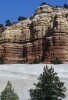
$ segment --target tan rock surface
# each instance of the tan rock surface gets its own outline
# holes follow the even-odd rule
[[[51,63],[51,59],[52,60],[57,57],[58,58],[64,63],[68,62],[68,11],[67,9],[58,7],[59,8],[49,6],[47,5],[43,5],[39,7],[38,8],[32,17],[32,19],[29,18],[29,19],[22,21],[11,26],[6,28],[5,31],[0,34],[0,56],[2,55],[5,63],[9,64],[10,63],[31,63],[36,59],[37,59],[41,62],[47,63]]]

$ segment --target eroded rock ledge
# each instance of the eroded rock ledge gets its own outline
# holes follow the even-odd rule
[[[35,60],[33,59],[38,59],[40,63],[41,62],[46,63],[51,63],[51,59],[52,60],[57,57],[58,58],[64,63],[67,63],[68,61],[68,10],[64,8],[57,8],[46,5],[42,5],[37,9],[32,17],[32,19],[28,18],[30,19],[25,20],[11,26],[6,28],[5,31],[0,34],[0,56],[2,56],[4,61],[4,63],[8,64],[17,63],[31,63]]]

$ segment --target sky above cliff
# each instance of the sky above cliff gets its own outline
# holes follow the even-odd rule
[[[59,5],[63,6],[66,2],[68,5],[68,0],[0,0],[0,23],[3,23],[4,25],[5,20],[9,19],[13,22],[17,21],[17,20],[19,16],[23,16],[28,17],[32,15],[37,8],[42,2],[46,2],[48,4],[55,5]]]

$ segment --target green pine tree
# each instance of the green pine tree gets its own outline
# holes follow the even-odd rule
[[[19,100],[19,98],[15,92],[14,94],[14,89],[12,89],[12,86],[10,82],[8,81],[6,88],[2,91],[1,96],[1,100]]]
[[[19,15],[18,21],[22,21],[28,19],[26,17],[20,16]]]
[[[35,89],[30,89],[30,100],[63,100],[61,99],[65,98],[66,87],[65,89],[64,84],[61,80],[60,82],[59,76],[58,78],[56,71],[55,73],[54,70],[52,67],[50,68],[49,69],[48,66],[44,67],[43,75],[42,73],[38,79],[40,81],[36,84],[33,85],[35,85]]]
[[[5,21],[6,25],[4,26],[11,26],[12,24],[10,20],[7,20]]]

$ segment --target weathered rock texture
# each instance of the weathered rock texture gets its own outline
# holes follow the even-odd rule
[[[51,63],[51,59],[52,60],[57,57],[58,58],[64,63],[67,63],[68,61],[68,10],[64,8],[59,8],[53,7],[46,5],[42,5],[37,9],[32,17],[26,20],[20,22],[11,26],[6,28],[0,35],[0,56],[3,56],[4,63],[8,63],[6,64],[13,63],[32,63],[36,58],[37,60],[38,58],[39,62],[47,63]]]

